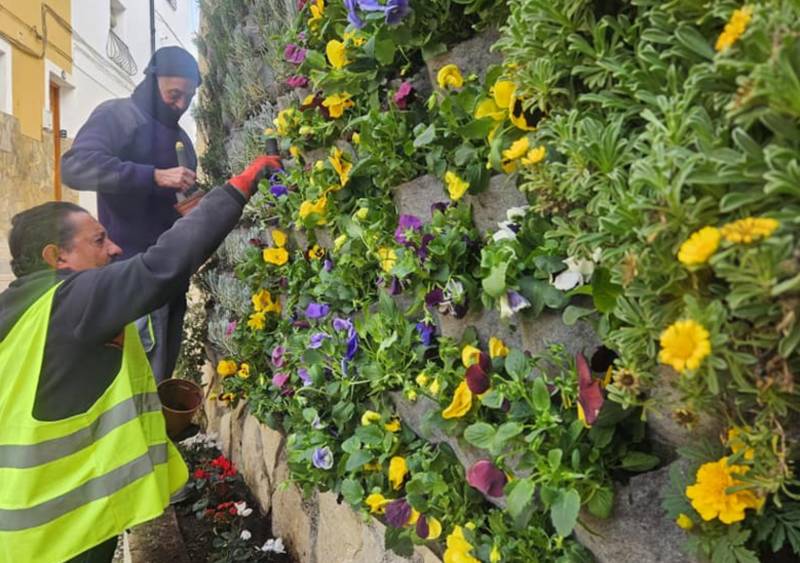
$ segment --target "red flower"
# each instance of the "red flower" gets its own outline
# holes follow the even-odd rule
[[[201,468],[199,468],[194,471],[193,476],[194,478],[199,480],[202,479],[208,479],[210,475],[205,471]]]
[[[583,412],[583,416],[587,425],[592,425],[597,419],[601,408],[604,402],[600,381],[593,379],[587,360],[582,353],[578,353],[576,357],[576,365],[578,376],[578,402]]]

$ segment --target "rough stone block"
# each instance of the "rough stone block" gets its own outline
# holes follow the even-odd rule
[[[275,537],[281,537],[289,550],[298,561],[308,562],[312,561],[317,532],[317,522],[319,509],[315,496],[308,500],[304,500],[298,487],[293,484],[282,485],[280,475],[288,476],[288,469],[284,462],[277,472],[276,490],[272,498],[272,532]]]
[[[273,489],[271,480],[268,471],[262,443],[260,425],[255,417],[248,415],[245,419],[242,432],[241,453],[241,472],[246,482],[254,495],[258,500],[264,512],[268,513],[271,508]]]
[[[472,205],[474,225],[483,234],[487,232],[494,232],[497,228],[499,223],[507,219],[506,213],[509,208],[524,206],[528,204],[526,196],[518,190],[515,183],[510,176],[498,175],[491,178],[489,185],[486,190],[476,195],[466,194],[465,199]]]
[[[439,326],[442,335],[459,340],[467,328],[473,326],[482,344],[486,346],[492,336],[502,339],[509,346],[521,347],[523,343],[521,328],[518,317],[507,320],[500,319],[499,313],[496,309],[488,310],[482,309],[475,311],[471,311],[463,318],[457,319],[452,316],[438,314]]]
[[[651,396],[659,398],[647,412],[648,436],[655,448],[655,452],[663,458],[670,460],[676,458],[675,449],[705,439],[714,440],[723,430],[722,420],[708,413],[700,412],[695,413],[697,419],[690,427],[680,424],[673,414],[675,410],[680,408],[683,404],[677,385],[678,374],[669,367],[661,366],[658,370],[658,378],[654,387],[650,392]]]
[[[393,196],[399,214],[409,214],[417,216],[424,221],[429,221],[431,217],[431,205],[440,202],[446,203],[450,201],[441,181],[432,175],[425,175],[397,186],[393,190]]]
[[[673,522],[666,520],[661,504],[664,487],[668,484],[670,466],[658,470],[633,477],[627,486],[620,488],[616,491],[613,516],[608,519],[598,519],[585,512],[580,516],[586,527],[579,525],[574,532],[578,540],[591,550],[599,563],[692,563],[697,561],[682,551],[686,538],[684,532]]]
[[[218,431],[219,439],[219,443],[222,454],[229,458],[231,457],[231,450],[232,446],[231,435],[231,423],[232,413],[229,411],[223,414],[219,419],[219,427]]]
[[[262,424],[259,424],[260,439],[263,453],[263,459],[267,473],[274,487],[277,485],[277,477],[276,472],[279,460],[280,453],[285,445],[285,440],[282,434]]]
[[[562,320],[560,312],[547,311],[535,318],[526,318],[522,315],[522,340],[524,349],[534,354],[542,353],[551,345],[557,343],[564,345],[569,355],[573,356],[579,352],[584,353],[588,359],[600,345],[599,339],[590,324],[580,321],[571,326],[565,325]]]
[[[363,553],[364,541],[364,523],[359,516],[349,506],[339,503],[333,493],[327,492],[319,494],[319,511],[318,534],[316,540],[316,561],[342,561],[355,562],[379,561],[381,553],[367,554]]]
[[[483,79],[489,66],[502,63],[502,57],[499,53],[490,51],[491,47],[499,38],[499,33],[495,30],[488,30],[451,48],[448,52],[426,61],[430,80],[432,84],[436,85],[436,77],[439,69],[449,64],[457,65],[465,77],[470,74],[475,73]]]
[[[245,419],[247,415],[247,404],[241,400],[231,414],[230,447],[230,458],[236,466],[241,466],[243,462],[242,455],[242,450],[243,444],[242,439],[243,427]]]
[[[384,540],[386,527],[382,523],[372,518],[370,521],[362,525],[364,544],[359,558],[351,562],[354,563],[441,563],[441,559],[434,554],[431,550],[423,546],[419,546],[415,547],[413,555],[409,558],[402,557],[386,549]]]

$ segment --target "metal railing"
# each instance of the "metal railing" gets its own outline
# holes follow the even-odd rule
[[[138,67],[127,45],[113,30],[109,29],[109,33],[106,48],[106,53],[110,60],[117,64],[120,68],[130,76],[134,76],[138,72]]]

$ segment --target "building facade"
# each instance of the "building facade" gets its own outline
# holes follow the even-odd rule
[[[129,96],[139,81],[151,55],[150,1],[146,0],[0,0],[0,290],[12,279],[7,244],[7,234],[12,216],[19,211],[49,200],[73,200],[95,213],[95,194],[70,190],[60,184],[59,156],[69,148],[72,139],[95,107],[105,100]],[[155,46],[180,45],[195,54],[194,37],[197,21],[195,0],[154,0]],[[190,111],[181,120],[184,127],[194,139],[195,127]]]

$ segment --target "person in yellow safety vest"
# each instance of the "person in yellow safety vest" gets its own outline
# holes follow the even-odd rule
[[[262,156],[224,186],[213,189],[194,210],[168,230],[146,251],[127,260],[115,261],[122,251],[107,237],[105,229],[85,210],[70,203],[50,202],[15,215],[9,237],[15,281],[0,296],[0,562],[50,563],[111,562],[120,532],[162,514],[171,496],[187,482],[187,467],[167,435],[153,376],[133,321],[175,297],[236,224],[261,175],[281,166],[276,156]]]

